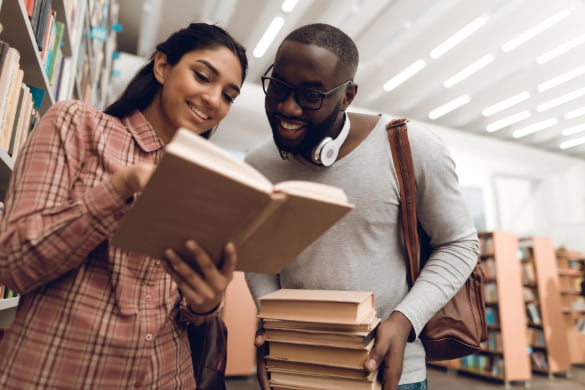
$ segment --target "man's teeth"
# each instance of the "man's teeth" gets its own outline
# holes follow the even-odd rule
[[[208,119],[210,117],[203,112],[199,110],[195,107],[193,105],[189,105],[190,108],[192,112],[193,112],[200,117],[204,119]]]
[[[285,129],[290,131],[294,131],[299,129],[303,126],[301,124],[297,124],[281,121],[281,126]]]

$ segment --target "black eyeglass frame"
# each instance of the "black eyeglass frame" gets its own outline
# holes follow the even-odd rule
[[[348,80],[325,92],[310,88],[294,86],[282,80],[267,76],[266,75],[270,72],[274,65],[273,63],[266,71],[262,77],[261,76],[263,91],[267,97],[276,101],[281,102],[287,99],[291,92],[293,92],[295,102],[303,109],[316,111],[321,109],[323,104],[324,99],[336,91],[344,87],[353,83],[353,80]],[[266,81],[269,83],[273,81],[282,84],[290,90],[282,99],[276,99],[268,94]],[[318,107],[308,107],[300,102],[298,91],[307,91],[316,94],[320,99]]]

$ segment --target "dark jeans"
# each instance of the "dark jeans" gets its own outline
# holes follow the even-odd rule
[[[398,386],[398,390],[428,390],[427,380],[425,378],[425,380],[421,382],[408,384],[400,385]]]

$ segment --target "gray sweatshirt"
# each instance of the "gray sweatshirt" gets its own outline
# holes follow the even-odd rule
[[[429,129],[413,123],[407,125],[415,169],[418,219],[431,239],[432,255],[412,289],[407,288],[405,258],[399,215],[399,189],[385,127],[390,118],[382,115],[375,128],[359,146],[329,167],[316,166],[299,157],[289,156],[288,160],[282,160],[271,138],[254,149],[246,156],[246,161],[254,166],[274,183],[287,180],[303,180],[319,182],[342,188],[355,208],[305,250],[278,275],[246,273],[246,280],[254,299],[280,288],[374,291],[377,314],[384,320],[395,310],[401,312],[409,319],[418,335],[428,320],[454,295],[470,274],[478,259],[479,248],[476,229],[460,191],[454,163],[442,141]],[[424,348],[418,339],[406,346],[404,365],[400,384],[414,383],[426,379]]]

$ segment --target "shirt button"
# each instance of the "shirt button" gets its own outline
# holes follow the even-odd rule
[[[153,337],[151,333],[147,333],[145,337],[147,341],[152,341]]]
[[[151,301],[152,297],[151,295],[146,295],[145,297],[146,301]]]

